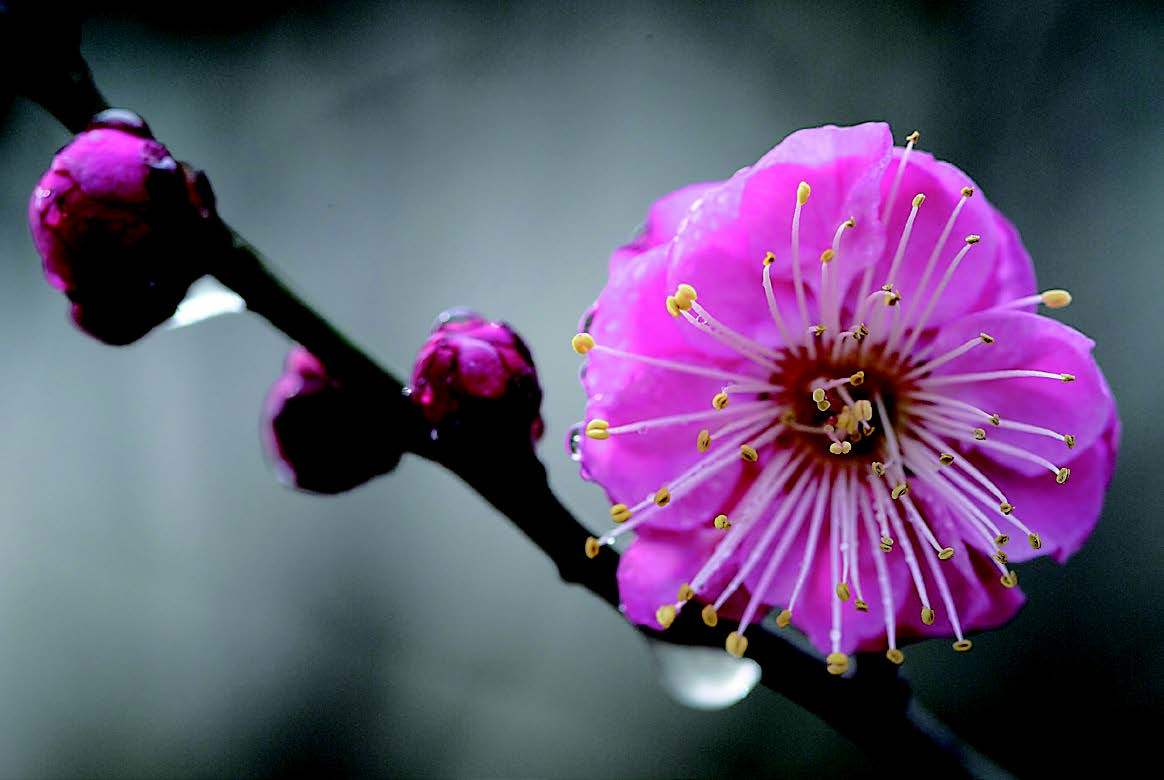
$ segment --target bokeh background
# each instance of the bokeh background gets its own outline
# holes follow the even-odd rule
[[[923,702],[964,736],[1021,776],[1134,757],[1161,721],[1163,618],[1161,346],[1164,342],[1164,16],[1158,3],[878,3],[799,1],[761,5],[581,4],[194,3],[178,14],[147,2],[93,3],[82,47],[109,99],[142,112],[172,151],[209,171],[226,217],[272,258],[293,284],[386,364],[403,373],[439,309],[463,304],[509,320],[529,338],[546,388],[544,457],[559,493],[599,526],[606,512],[600,489],[579,480],[561,442],[584,404],[568,342],[579,314],[604,284],[607,253],[630,235],[654,197],[690,181],[724,177],[800,126],[888,119],[899,137],[920,127],[923,147],[964,167],[1020,228],[1044,286],[1068,286],[1077,298],[1062,318],[1092,335],[1124,415],[1125,442],[1103,520],[1089,545],[1064,567],[1042,562],[1021,570],[1030,603],[1008,629],[983,637],[966,657],[935,641],[912,650],[905,671]],[[395,474],[337,499],[300,496],[278,485],[259,452],[256,414],[288,344],[257,317],[225,317],[114,351],[78,335],[66,321],[64,301],[42,281],[24,221],[26,198],[66,133],[36,108],[18,101],[0,113],[0,777],[263,776],[312,769],[355,775],[626,777],[727,774],[866,774],[867,759],[820,722],[764,689],[723,712],[687,710],[666,696],[645,643],[589,594],[560,585],[546,559],[456,479],[427,463],[407,459]]]

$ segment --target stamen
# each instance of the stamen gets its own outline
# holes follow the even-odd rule
[[[973,439],[980,446],[1010,455],[1023,460],[1037,464],[1047,469],[1056,476],[1056,481],[1062,485],[1070,475],[1070,469],[1059,467],[1043,457],[1013,445],[992,440],[979,439],[977,435],[973,435]],[[943,426],[943,430],[948,434],[963,441],[968,441],[960,429],[953,427],[947,428]]]
[[[692,303],[690,311],[681,311],[681,316],[700,331],[706,333],[738,354],[769,371],[776,371],[780,366],[774,361],[775,353],[731,329],[708,315],[705,309],[696,303]]]
[[[1052,379],[1067,383],[1075,381],[1075,375],[1038,370],[1030,370],[1012,369],[995,371],[940,376],[927,378],[919,383],[923,388],[931,388],[959,384],[976,383],[985,381],[1024,378],[1039,378]]]
[[[900,354],[906,356],[912,355],[912,351],[924,329],[933,311],[962,260],[974,245],[980,241],[980,236],[972,234],[965,237],[963,246],[954,257],[929,300],[916,324],[910,323],[911,332]]]
[[[777,303],[772,285],[770,268],[775,257],[770,251],[765,259],[763,270],[763,286],[767,303],[771,316],[777,327],[785,344],[791,347],[799,344],[799,339],[793,341],[784,322]]]
[[[763,557],[774,537],[794,508],[798,508],[776,547],[769,556],[757,587],[752,593],[740,621],[738,631],[742,634],[751,623],[768,588],[806,516],[804,509],[812,500],[816,487],[812,482],[810,472],[806,470],[797,482],[791,494],[784,500],[744,564],[724,589],[713,605],[717,611],[732,596]],[[809,490],[803,491],[807,485]]]
[[[640,434],[657,429],[684,425],[712,418],[720,419],[728,415],[734,416],[746,412],[751,412],[761,409],[773,409],[776,405],[773,401],[763,400],[741,403],[726,411],[714,410],[665,416],[626,423],[617,426],[604,428],[607,435]],[[603,420],[592,420],[587,426],[587,434],[590,435],[590,427],[596,423],[607,423]]]
[[[861,499],[859,505],[861,517],[871,544],[873,560],[877,576],[889,652],[896,651],[895,612],[892,590],[886,562],[877,551],[877,534],[871,514],[870,499],[868,491],[862,491],[860,495]],[[900,650],[896,655],[900,658]]]
[[[884,486],[880,481],[873,479],[869,481],[872,484],[878,500],[889,517],[897,537],[900,539],[905,560],[914,582],[914,587],[923,606],[923,615],[927,610],[932,614],[928,595],[914,551],[913,546],[905,530],[894,501],[890,500],[886,494]]]
[[[1067,307],[1072,301],[1072,297],[1069,291],[1062,289],[1051,289],[1035,295],[1020,298],[995,306],[996,310],[1002,309],[1025,308],[1034,305],[1042,304],[1052,309],[1061,309]]]
[[[953,598],[947,581],[933,552],[929,550],[924,550],[931,575],[936,580],[940,594],[954,633],[957,638],[957,644],[965,641]],[[932,622],[932,613],[930,623]]]
[[[820,307],[822,318],[831,331],[836,332],[840,330],[839,318],[840,314],[840,308],[836,288],[836,273],[830,270],[830,265],[839,253],[841,238],[845,230],[855,228],[855,220],[851,217],[839,225],[835,232],[830,249],[825,250],[821,257],[822,291],[823,299]]]
[[[931,372],[936,368],[949,362],[959,357],[982,344],[992,344],[995,340],[987,334],[982,333],[977,337],[969,340],[958,347],[911,370],[901,378],[904,383]]]
[[[917,308],[925,291],[937,261],[967,200],[974,195],[973,189],[969,187],[964,187],[961,192],[961,198],[954,206],[948,219],[933,248],[916,289],[918,304],[913,305],[906,315],[897,319],[886,342],[885,354],[892,354],[897,340],[901,335],[904,327],[914,316],[917,312]]]
[[[914,146],[920,138],[920,133],[916,130],[906,137],[907,142],[899,162],[890,191],[881,215],[881,222],[885,223],[894,205],[899,187],[903,176],[907,161]]]
[[[963,470],[993,495],[1000,504],[1010,505],[1008,500],[998,487],[982,472],[965,458],[951,460],[957,463],[958,468]],[[930,446],[939,451],[950,449],[948,445],[934,434],[923,426],[916,426],[909,431],[923,440]]]
[[[830,484],[829,479],[830,474],[826,471],[820,478],[820,484],[812,514],[812,520],[798,577],[789,600],[787,609],[790,613],[795,610],[795,605],[801,590],[811,568],[823,520],[825,503],[828,497]]]
[[[632,353],[602,345],[593,345],[587,348],[587,352],[592,351],[599,354],[604,354],[678,372],[707,377],[723,381],[746,382],[756,382],[758,377],[713,368],[709,368],[660,358]],[[588,336],[590,334],[579,334]]]
[[[797,189],[797,200],[792,219],[791,238],[793,280],[798,308],[802,327],[807,327],[809,320],[805,292],[800,264],[800,224],[802,208],[809,198],[811,193],[811,189],[807,182],[801,181]],[[807,342],[809,357],[815,357],[815,346],[811,338]]]

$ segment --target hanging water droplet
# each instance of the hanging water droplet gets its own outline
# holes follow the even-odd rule
[[[247,308],[245,302],[240,296],[211,277],[207,276],[194,283],[181,303],[165,325],[167,329],[180,328],[201,322],[218,316],[242,312]]]
[[[582,458],[582,447],[583,425],[579,423],[572,426],[568,431],[566,441],[567,451],[571,459],[576,462],[581,462]]]
[[[656,640],[648,640],[655,659],[661,685],[673,699],[686,706],[702,710],[724,709],[744,699],[757,685],[761,676],[761,668],[755,661],[748,658],[736,658],[718,648],[680,646]]]
[[[578,332],[583,333],[590,333],[593,322],[598,309],[596,302],[590,306],[583,315],[579,323]]]

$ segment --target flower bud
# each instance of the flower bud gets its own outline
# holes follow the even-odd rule
[[[487,320],[475,313],[463,309],[442,313],[432,333],[417,354],[411,380],[411,398],[437,434],[455,434],[467,427],[528,431],[530,443],[536,442],[545,430],[539,413],[542,396],[531,354],[521,338],[507,324]]]
[[[304,348],[296,346],[288,355],[283,374],[272,387],[265,403],[261,433],[265,449],[281,480],[301,490],[325,494],[344,492],[394,468],[400,457],[400,447],[391,438],[375,434],[377,420],[383,411],[383,399],[353,387],[347,387],[329,375],[321,362]]]
[[[41,256],[47,281],[70,298],[73,321],[84,331],[107,344],[130,344],[170,317],[193,281],[203,275],[211,241],[226,236],[214,212],[213,195],[204,175],[176,161],[164,146],[153,139],[145,123],[131,112],[111,110],[98,115],[91,126],[58,153],[33,193],[29,210],[31,234]]]

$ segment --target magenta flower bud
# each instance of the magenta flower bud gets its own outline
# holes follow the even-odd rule
[[[192,282],[205,272],[204,264],[210,241],[226,236],[215,216],[213,197],[204,175],[176,161],[164,146],[153,139],[145,122],[130,112],[113,110],[97,115],[92,126],[59,152],[33,193],[29,210],[30,228],[49,284],[66,294],[72,305],[72,318],[81,329],[105,343],[120,345],[131,343],[171,316]]]
[[[334,494],[349,490],[393,469],[400,460],[401,444],[389,436],[374,434],[387,405],[372,392],[346,386],[328,374],[322,363],[303,347],[296,346],[288,355],[283,375],[272,386],[265,403],[261,431],[264,447],[281,480],[301,490],[324,494]]]
[[[531,354],[521,338],[507,324],[487,320],[475,313],[463,310],[443,312],[431,335],[418,352],[411,379],[411,397],[437,434],[453,434],[467,426],[495,425],[528,430],[531,443],[538,441],[545,429],[539,412],[542,396]]]

